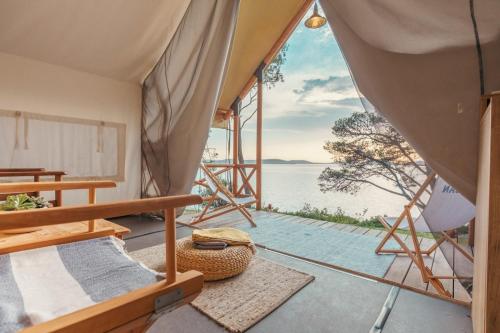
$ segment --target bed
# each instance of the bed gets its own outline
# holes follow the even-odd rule
[[[163,210],[165,215],[166,231],[166,274],[160,274],[131,259],[124,250],[122,241],[113,236],[111,232],[93,231],[89,228],[65,237],[56,237],[23,247],[14,248],[0,256],[0,332],[15,332],[22,329],[27,332],[140,332],[146,329],[158,315],[194,299],[203,287],[203,275],[195,271],[177,273],[175,254],[175,208],[201,203],[201,198],[195,194],[98,204],[93,203],[84,205],[8,212],[0,212],[0,231],[13,228],[28,227],[43,227],[85,221],[89,224],[94,220],[139,213]],[[66,182],[57,182],[60,188]]]

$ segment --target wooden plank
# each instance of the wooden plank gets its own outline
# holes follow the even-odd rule
[[[358,227],[352,231],[353,233],[360,234],[366,234],[369,230],[370,232],[370,229],[363,227]]]
[[[164,197],[145,199],[125,201],[111,203],[73,206],[67,207],[58,207],[47,209],[39,209],[24,211],[2,212],[0,215],[0,230],[26,227],[45,226],[57,224],[91,220],[94,219],[115,217],[154,211],[170,208],[175,208],[202,203],[202,198],[197,195],[180,195],[178,196]]]
[[[412,262],[409,269],[407,274],[403,283],[418,289],[427,290],[428,284],[423,281],[421,272],[419,267],[413,262]],[[421,249],[425,249],[427,246],[431,246],[435,241],[428,239],[419,238],[419,242]],[[423,264],[431,268],[433,260],[433,257],[424,255],[422,258],[423,260]]]
[[[55,225],[43,227],[36,231],[28,233],[16,234],[8,234],[0,233],[0,254],[26,249],[37,248],[43,246],[62,244],[64,239],[71,241],[83,240],[93,238],[84,235],[94,235],[94,237],[101,237],[113,234],[119,238],[122,238],[124,234],[130,232],[130,230],[117,224],[101,219],[95,221],[95,233],[88,233],[88,228],[87,221]],[[104,230],[104,234],[100,235]],[[114,232],[109,232],[111,230]]]
[[[432,267],[432,271],[434,275],[439,276],[453,276],[453,271],[449,264],[440,248],[437,248],[435,251],[434,261]],[[446,290],[453,295],[453,281],[449,279],[442,279],[441,282]],[[431,292],[439,292],[430,284],[428,290]]]
[[[341,229],[342,231],[347,232],[352,232],[356,229],[358,228],[354,225],[347,225],[342,229]]]
[[[257,202],[256,205],[256,209],[261,210],[262,189],[262,134],[263,102],[263,68],[259,68],[257,75],[257,104],[256,137],[256,195]]]
[[[37,176],[37,177],[44,176],[48,176],[65,175],[67,174],[63,171],[55,171],[35,170],[24,170],[20,171],[0,171],[0,177],[22,177]]]
[[[379,237],[382,232],[382,230],[376,229],[370,229],[364,234],[368,236]]]
[[[482,100],[483,108],[479,111],[484,112],[480,125],[478,179],[476,203],[475,245],[473,295],[473,309],[472,313],[474,332],[479,333],[492,333],[498,331],[500,319],[500,264],[500,207],[500,93],[488,97],[490,104],[485,112],[486,101]]]
[[[0,183],[0,193],[20,193],[40,191],[67,190],[87,189],[98,188],[111,188],[116,187],[116,183],[112,181],[56,181],[52,182],[32,182],[10,183]]]
[[[408,256],[404,255],[396,255],[396,256],[392,264],[389,268],[384,278],[398,283],[403,283],[404,279],[405,279],[409,269],[412,262]],[[401,235],[401,238],[410,249],[413,247],[411,240],[408,240],[408,235]]]

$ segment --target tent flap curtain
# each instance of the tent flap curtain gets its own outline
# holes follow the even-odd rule
[[[470,200],[475,202],[477,169],[479,114],[479,103],[482,87],[486,93],[500,89],[500,21],[498,17],[500,2],[492,0],[470,0],[452,4],[448,2],[402,0],[398,1],[385,0],[381,1],[319,0],[349,66],[354,80],[361,94],[373,104],[413,146],[438,174]]]
[[[190,193],[208,136],[211,122],[218,103],[235,28],[239,4],[239,0],[192,0],[180,24],[165,51],[143,84],[142,129],[142,178],[141,195],[145,197],[184,194]]]

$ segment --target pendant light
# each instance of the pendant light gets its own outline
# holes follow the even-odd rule
[[[312,29],[316,29],[321,27],[325,25],[327,21],[325,17],[324,17],[320,15],[319,16],[317,3],[315,2],[314,6],[313,13],[305,22],[305,26],[308,28]]]

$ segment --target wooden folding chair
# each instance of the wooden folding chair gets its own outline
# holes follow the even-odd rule
[[[211,190],[212,194],[203,199],[205,200],[206,204],[202,211],[194,217],[191,222],[192,225],[220,216],[233,211],[237,210],[249,221],[252,226],[256,226],[250,213],[247,209],[246,206],[253,204],[257,202],[256,198],[252,196],[242,197],[235,197],[214,174],[209,168],[202,164],[201,168],[207,177],[202,180],[200,184]],[[225,204],[216,208],[210,209],[211,205],[218,199],[222,200]]]
[[[421,249],[417,234],[417,230],[415,226],[415,222],[411,214],[411,210],[417,203],[420,199],[422,195],[432,183],[435,179],[437,175],[433,172],[426,179],[410,202],[404,206],[403,211],[392,225],[384,218],[379,215],[379,221],[385,228],[388,231],[374,252],[378,254],[405,254],[413,261],[420,272],[424,283],[429,283],[442,295],[452,297],[450,293],[446,290],[440,280],[443,279],[467,279],[471,278],[452,275],[448,276],[437,276],[433,274],[431,269],[425,265],[423,255],[431,255],[443,242],[447,241],[460,252],[469,260],[473,263],[473,257],[466,251],[449,235],[447,231],[442,231],[439,239],[432,246],[427,249]],[[414,249],[409,248],[396,232],[402,225],[405,220],[407,224],[406,229],[410,232],[410,236]],[[395,240],[401,248],[398,249],[384,249],[385,245],[390,238]]]

